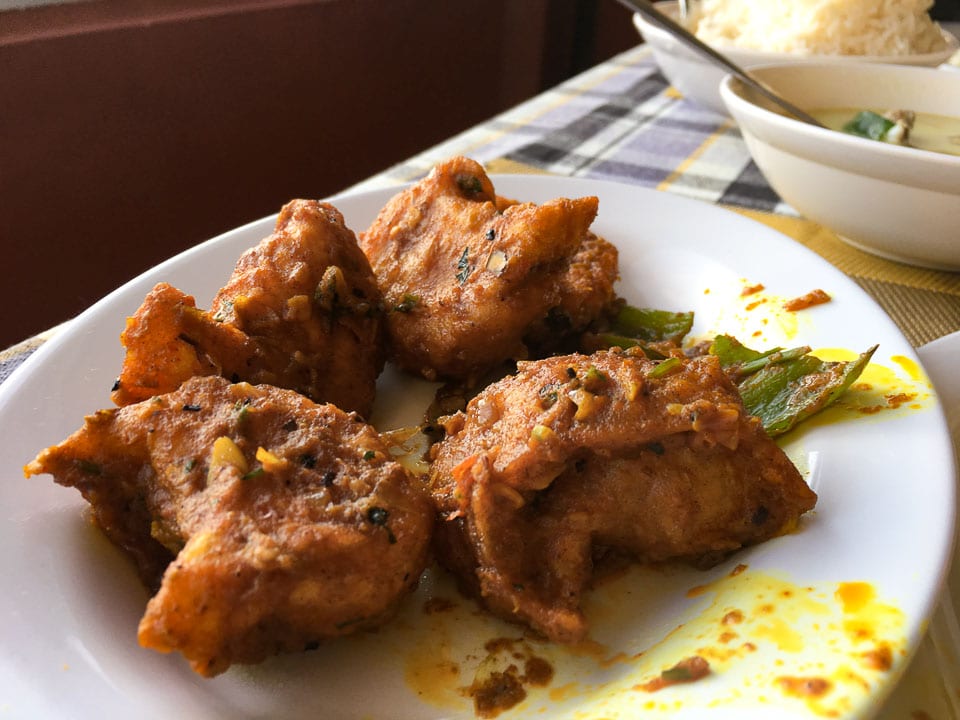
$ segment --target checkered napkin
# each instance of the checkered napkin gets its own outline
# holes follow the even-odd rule
[[[670,87],[642,45],[496,117],[359,184],[355,189],[369,189],[420,179],[436,163],[458,153],[485,163],[495,161],[555,175],[585,177],[626,182],[669,191],[703,200],[786,214],[796,214],[774,193],[754,165],[734,123],[684,99]]]

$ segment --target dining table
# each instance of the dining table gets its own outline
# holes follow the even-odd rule
[[[755,165],[735,121],[687,100],[666,81],[648,48],[641,43],[560,84],[344,190],[353,192],[398,186],[423,178],[436,163],[458,154],[480,162],[490,174],[538,174],[631,184],[721,207],[769,227],[809,249],[847,275],[884,310],[915,349],[960,330],[960,273],[911,266],[869,254],[843,241],[833,231],[801,216],[778,196]],[[917,652],[878,715],[883,720],[960,719],[960,636],[955,608],[945,594]],[[18,368],[39,348],[70,325],[70,320],[0,352],[0,383],[15,382]]]

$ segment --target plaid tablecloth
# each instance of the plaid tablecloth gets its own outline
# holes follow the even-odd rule
[[[753,164],[735,124],[684,99],[668,86],[645,47],[640,46],[351,188],[357,190],[385,187],[421,178],[437,162],[459,153],[483,162],[490,172],[535,172],[629,182],[729,207],[771,226],[807,246],[849,275],[889,313],[915,347],[960,329],[960,274],[925,270],[883,260],[846,245],[829,230],[804,219],[779,199]],[[881,714],[881,719],[959,717],[948,710],[960,708],[959,677],[944,682],[938,659],[943,653],[929,639]],[[0,383],[5,381],[17,366],[59,329],[55,328],[0,353]]]

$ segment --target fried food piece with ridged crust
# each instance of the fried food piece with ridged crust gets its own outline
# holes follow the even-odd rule
[[[92,507],[94,519],[110,539],[133,557],[146,584],[156,590],[139,625],[140,644],[163,652],[180,651],[200,675],[215,676],[234,663],[256,663],[276,653],[304,650],[324,640],[379,626],[392,616],[402,598],[416,586],[429,554],[433,512],[423,487],[390,457],[388,446],[373,428],[331,405],[319,405],[291,391],[207,377],[190,379],[175,392],[118,409],[104,410],[88,417],[83,427],[62,443],[44,451],[24,469],[28,475],[48,473],[61,485],[77,488]]]
[[[266,383],[298,391],[316,401],[330,403],[368,417],[373,403],[376,379],[383,368],[384,358],[380,296],[370,265],[339,211],[328,203],[295,199],[281,209],[274,233],[240,257],[231,277],[215,296],[209,312],[197,308],[194,298],[163,282],[156,286],[129,320],[121,338],[127,352],[112,399],[120,406],[174,390],[190,376],[215,374],[256,384]]]
[[[580,341],[580,333],[606,314],[614,307],[617,299],[614,289],[614,284],[619,274],[619,259],[616,247],[593,232],[587,232],[558,283],[559,303],[549,310],[547,316],[529,329],[524,339],[533,357],[543,357],[555,353],[566,345],[575,345],[568,350],[576,349]]]
[[[596,559],[613,554],[644,562],[676,560],[709,565],[742,547],[766,540],[794,528],[802,514],[814,507],[816,496],[787,457],[745,410],[736,391],[714,357],[671,358],[658,365],[638,352],[613,350],[520,363],[517,373],[487,387],[463,411],[446,419],[446,438],[434,447],[430,486],[441,517],[434,546],[441,562],[456,574],[462,587],[498,615],[527,624],[552,640],[571,643],[584,639],[589,626],[579,607],[582,593],[592,577]]]
[[[499,198],[480,164],[458,156],[437,165],[426,178],[392,198],[367,230],[359,234],[360,245],[369,258],[385,300],[388,356],[407,371],[428,378],[472,383],[502,363],[529,356],[528,338],[551,315],[572,307],[579,309],[566,325],[566,332],[583,330],[573,325],[590,322],[580,310],[612,302],[616,277],[616,249],[604,242],[610,262],[576,262],[597,212],[597,197],[560,198],[538,205]],[[589,282],[568,282],[573,263],[579,268],[594,270]]]

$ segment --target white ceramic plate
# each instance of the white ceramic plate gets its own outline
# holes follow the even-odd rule
[[[958,364],[957,360],[960,356],[960,332],[955,332],[929,343],[920,348],[919,355],[934,383],[941,398],[957,451],[960,452],[960,376],[957,371]],[[960,547],[956,547],[952,567],[949,578],[949,593],[959,613],[960,610]],[[960,666],[960,655],[955,660]],[[956,650],[960,654],[960,645]]]
[[[924,345],[919,351],[920,356],[940,393],[951,429],[960,443],[960,376],[957,372],[957,358],[960,358],[960,332],[955,332]]]
[[[784,445],[820,495],[819,505],[798,531],[745,552],[706,572],[683,568],[637,569],[608,581],[590,593],[586,605],[593,641],[575,649],[552,646],[476,611],[440,572],[432,571],[395,621],[380,631],[204,680],[192,674],[181,658],[139,649],[134,635],[146,598],[127,562],[91,527],[79,495],[43,477],[23,480],[21,468],[37,451],[79,428],[84,415],[105,405],[122,357],[117,334],[153,284],[163,279],[194,295],[205,307],[241,252],[271,232],[272,218],[255,222],[194,248],[146,273],[93,306],[30,358],[0,389],[0,576],[0,716],[12,718],[391,718],[473,718],[473,704],[461,691],[481,672],[536,655],[555,671],[545,688],[526,683],[527,698],[502,718],[531,717],[720,717],[869,717],[891,688],[916,647],[937,596],[951,539],[954,502],[952,454],[945,423],[912,349],[891,322],[852,281],[792,241],[741,216],[698,202],[630,186],[535,176],[494,177],[500,194],[539,202],[556,196],[599,195],[600,213],[594,228],[621,248],[622,294],[636,304],[697,312],[696,335],[726,329],[759,347],[782,343],[858,351],[878,342],[872,393],[894,389],[912,399],[897,409],[816,424]],[[388,375],[381,395],[379,423],[390,426],[417,418],[428,387]],[[641,685],[692,653],[707,656],[713,672],[701,681],[652,692]],[[333,198],[353,229],[363,229],[390,195],[387,191]],[[776,312],[777,298],[795,297],[818,287],[833,295],[832,302],[795,314]],[[485,641],[507,637],[512,653],[504,657]],[[767,290],[742,298],[743,286],[757,282]]]

